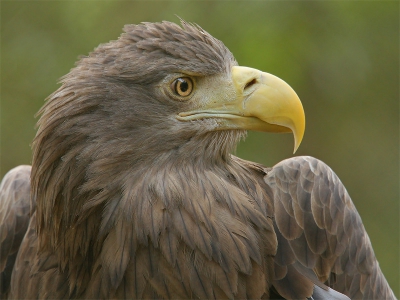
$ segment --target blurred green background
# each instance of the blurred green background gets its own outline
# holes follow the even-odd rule
[[[57,80],[71,69],[78,56],[89,52],[97,45],[119,37],[123,24],[166,20],[179,22],[177,15],[188,21],[197,23],[226,44],[241,65],[257,68],[275,74],[289,83],[302,99],[306,114],[307,125],[305,137],[296,155],[310,155],[325,161],[339,176],[347,188],[365,224],[381,266],[391,286],[399,298],[399,90],[399,1],[267,1],[248,2],[176,1],[1,1],[1,177],[13,166],[31,163],[30,143],[35,133],[35,114],[42,105],[45,98],[58,87]],[[293,142],[291,135],[276,135],[260,133],[250,133],[246,141],[240,144],[237,151],[238,156],[271,166],[283,159],[292,156]]]

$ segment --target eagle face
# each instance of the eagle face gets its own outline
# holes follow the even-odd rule
[[[41,110],[42,118],[38,125],[46,123],[47,118],[64,124],[55,128],[55,136],[74,134],[71,144],[85,143],[87,149],[83,151],[82,157],[87,154],[92,156],[91,160],[110,157],[109,149],[113,149],[113,156],[123,157],[131,165],[138,161],[146,161],[146,157],[152,158],[192,152],[197,157],[228,156],[246,130],[254,130],[274,132],[295,132],[295,148],[297,148],[304,133],[304,112],[298,97],[288,85],[278,78],[251,68],[239,67],[230,51],[219,41],[200,28],[183,22],[181,27],[173,23],[165,22],[153,24],[128,25],[119,39],[100,46],[78,62],[76,67],[62,79],[63,86],[49,97],[48,104]],[[193,139],[197,139],[203,148],[191,148],[196,143],[188,143]]]

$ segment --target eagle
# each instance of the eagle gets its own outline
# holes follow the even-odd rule
[[[293,132],[296,151],[305,131],[305,115],[299,97],[287,83],[271,74],[239,65],[225,45],[197,25],[182,20],[180,25],[170,22],[125,25],[124,32],[117,40],[102,44],[87,56],[81,57],[74,68],[62,78],[60,88],[50,95],[39,113],[38,130],[32,144],[33,155],[32,166],[18,166],[5,175],[0,188],[0,263],[2,299],[332,299],[396,299],[381,271],[362,221],[344,186],[334,172],[320,160],[307,156],[289,158],[270,167],[238,158],[231,153],[248,130],[268,132]]]

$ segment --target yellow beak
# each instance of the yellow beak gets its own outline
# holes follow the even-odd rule
[[[273,75],[254,69],[246,67],[234,66],[231,70],[231,83],[225,89],[225,96],[217,95],[210,101],[197,110],[182,112],[176,117],[182,121],[190,121],[198,119],[212,118],[217,120],[218,126],[217,130],[239,129],[281,133],[286,132],[293,132],[295,141],[294,152],[298,149],[303,137],[305,129],[305,117],[303,107],[299,98],[292,88],[284,81]],[[227,99],[226,94],[232,95]]]
[[[270,132],[293,132],[295,143],[294,148],[294,152],[298,149],[303,137],[305,129],[305,116],[302,104],[299,98],[293,89],[284,81],[274,75],[250,68],[236,66],[232,68],[232,79],[237,91],[238,98],[242,98],[241,101],[243,116],[254,117],[263,122],[255,122],[249,126],[244,125],[245,129]]]

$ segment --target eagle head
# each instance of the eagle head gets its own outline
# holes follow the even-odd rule
[[[69,261],[85,257],[85,253],[95,253],[101,251],[102,239],[110,226],[114,208],[120,207],[120,199],[133,197],[131,189],[138,186],[137,181],[145,179],[149,169],[162,168],[166,169],[180,165],[213,166],[226,164],[230,159],[230,153],[247,130],[294,133],[296,150],[303,136],[305,123],[303,110],[300,100],[288,84],[273,75],[250,68],[239,66],[230,51],[218,40],[199,27],[182,21],[182,26],[168,22],[127,25],[119,39],[99,46],[87,56],[80,59],[75,66],[61,81],[61,87],[51,95],[39,113],[38,131],[33,143],[32,196],[37,201],[38,231],[42,246],[57,249],[61,266],[65,267]],[[89,263],[83,258],[82,264]],[[172,178],[170,186],[174,185]]]

